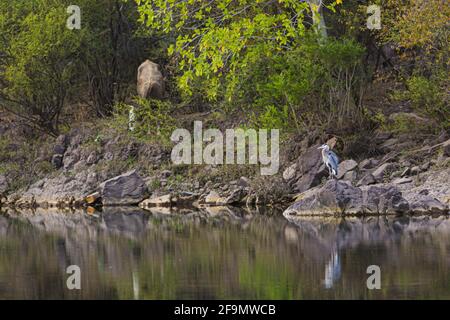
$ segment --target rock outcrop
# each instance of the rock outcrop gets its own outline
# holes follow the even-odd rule
[[[299,157],[295,163],[285,170],[283,177],[292,188],[294,192],[303,192],[320,184],[322,179],[328,175],[328,171],[322,161],[321,154],[318,149],[318,144],[309,148]]]
[[[402,196],[401,192],[394,187],[371,186],[363,188],[354,187],[349,182],[336,180],[330,180],[322,187],[313,189],[299,195],[295,203],[285,210],[284,216],[299,215],[327,215],[340,214],[345,215],[368,214],[395,214],[408,212],[409,208],[409,204]]]
[[[99,192],[101,196],[103,205],[137,205],[146,198],[149,194],[147,187],[144,181],[135,170],[133,170],[122,175],[115,177],[104,182],[99,187]]]

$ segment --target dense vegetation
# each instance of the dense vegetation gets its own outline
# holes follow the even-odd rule
[[[132,102],[138,106],[137,129],[129,135],[141,140],[166,142],[173,128],[195,118],[196,113],[208,114],[208,126],[281,128],[284,140],[309,134],[338,136],[342,153],[362,152],[371,153],[370,134],[377,129],[418,134],[436,134],[450,129],[449,87],[449,25],[450,7],[440,0],[377,0],[370,3],[381,6],[381,29],[367,29],[367,2],[353,0],[319,1],[277,0],[186,0],[78,0],[74,2],[81,8],[81,30],[66,28],[68,16],[67,7],[75,1],[61,0],[0,0],[0,109],[2,117],[14,119],[31,128],[35,138],[47,134],[53,137],[83,123],[97,123],[108,127],[121,125],[123,133],[127,134],[127,105]],[[163,102],[134,100],[136,71],[139,64],[147,58],[160,64],[167,80],[168,98]],[[407,117],[398,111],[414,112],[415,117]]]

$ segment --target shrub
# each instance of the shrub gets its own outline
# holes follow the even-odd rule
[[[413,108],[417,114],[424,116],[428,118],[437,125],[436,129],[446,129],[450,128],[450,109],[448,106],[448,90],[445,89],[445,80],[443,80],[438,77],[432,77],[429,79],[423,76],[412,76],[406,80],[406,90],[393,92],[393,98],[397,100],[409,100]]]
[[[154,141],[166,145],[170,143],[170,137],[173,131],[176,127],[176,121],[170,114],[173,109],[172,103],[168,102],[151,99],[149,100],[137,98],[133,101],[134,119],[132,126],[133,126],[133,130],[129,131],[132,136],[142,141]],[[118,103],[115,108],[115,124],[120,126],[122,130],[128,130],[130,123],[129,124],[131,106],[124,103]]]
[[[360,102],[361,98],[360,93],[365,81],[365,75],[362,69],[361,62],[364,49],[354,41],[344,39],[340,40],[335,39],[319,40],[315,34],[309,34],[303,42],[291,50],[274,53],[269,51],[262,54],[253,64],[249,64],[241,75],[240,86],[235,93],[234,106],[238,105],[248,109],[253,116],[256,125],[282,128],[288,130],[297,129],[302,125],[305,132],[311,126],[323,125],[323,129],[330,128],[336,130],[360,127],[365,118]]]

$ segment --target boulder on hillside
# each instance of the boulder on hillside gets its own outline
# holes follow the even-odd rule
[[[366,185],[375,184],[376,182],[376,181],[373,175],[369,173],[369,174],[366,175],[361,179],[357,182],[356,186],[358,187]]]
[[[355,161],[351,159],[349,160],[345,160],[340,163],[338,167],[338,172],[337,179],[339,179],[343,178],[346,173],[353,170],[354,169],[358,166],[358,163]]]
[[[303,192],[316,186],[320,184],[323,177],[328,177],[328,171],[323,163],[320,150],[317,149],[319,145],[315,145],[306,150],[306,152],[299,157],[296,163],[295,169],[296,171],[295,175],[291,173],[285,175],[294,177],[289,181],[289,185],[293,186],[293,192]]]
[[[148,196],[149,194],[147,187],[144,181],[135,170],[133,170],[122,175],[115,177],[104,182],[99,187],[99,192],[101,196],[103,205],[134,205],[138,204]]]
[[[396,164],[392,163],[385,163],[380,166],[374,171],[373,170],[372,174],[374,178],[377,182],[382,182],[385,176],[396,167]]]
[[[298,196],[296,202],[283,212],[284,216],[307,215],[360,214],[390,214],[403,213],[409,210],[408,202],[403,198],[401,192],[394,187],[388,187],[370,186],[362,188],[354,187],[348,182],[336,180],[329,180],[323,187],[310,190]]]

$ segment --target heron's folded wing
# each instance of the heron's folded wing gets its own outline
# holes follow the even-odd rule
[[[339,159],[337,155],[332,151],[329,151],[328,155],[329,159],[329,161],[333,169],[335,169],[336,174],[337,174]]]

